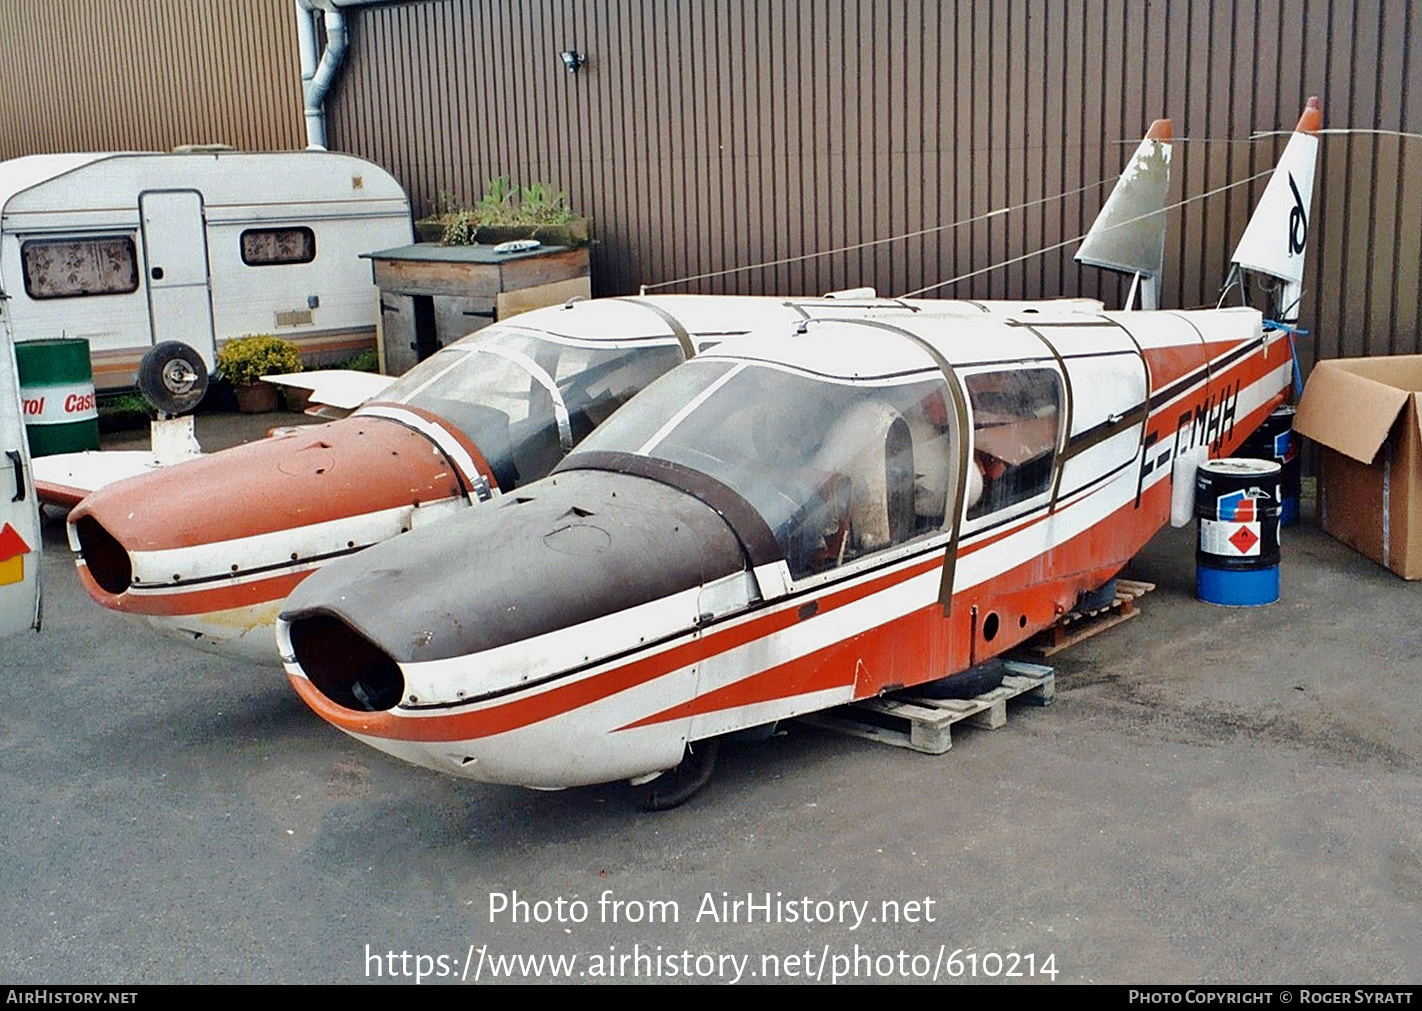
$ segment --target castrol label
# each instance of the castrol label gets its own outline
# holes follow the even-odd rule
[[[23,419],[26,425],[51,425],[97,419],[96,395],[93,386],[88,385],[30,387],[20,389]]]

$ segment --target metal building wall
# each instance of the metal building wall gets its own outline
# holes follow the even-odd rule
[[[1309,93],[1323,97],[1326,126],[1422,132],[1422,56],[1416,39],[1422,0],[966,0],[939,3],[903,0],[438,0],[355,10],[350,60],[330,104],[332,144],[387,165],[406,184],[417,207],[430,210],[443,192],[471,202],[494,175],[551,182],[596,220],[595,289],[601,293],[882,238],[1084,190],[961,228],[795,264],[691,282],[668,291],[811,293],[865,283],[897,295],[1081,235],[1126,155],[1153,117],[1170,114],[1176,121],[1176,191],[1198,194],[1269,168],[1283,139],[1248,140],[1254,130],[1291,130]],[[1421,351],[1422,185],[1422,140],[1367,134],[1327,137],[1315,200],[1313,257],[1304,312],[1322,356]],[[1185,208],[1172,221],[1165,305],[1211,304],[1261,181]],[[1121,285],[1072,263],[1070,242],[1061,249],[939,291],[973,298],[1087,293],[1115,300]],[[569,46],[587,54],[588,66],[571,76],[557,58]]]
[[[82,0],[0,0],[0,120],[0,159],[53,151],[114,150],[165,150],[186,143],[224,143],[247,150],[279,150],[305,147],[294,6],[291,0]]]

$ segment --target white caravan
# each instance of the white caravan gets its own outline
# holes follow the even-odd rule
[[[89,339],[98,390],[132,386],[140,356],[154,344],[174,339],[194,346],[211,370],[217,347],[229,337],[269,332],[295,341],[310,363],[328,363],[374,346],[379,304],[369,265],[359,254],[412,242],[409,199],[394,178],[379,166],[349,155],[320,151],[260,153],[203,150],[185,153],[93,153],[36,155],[0,162],[0,324],[9,342],[75,336]]]

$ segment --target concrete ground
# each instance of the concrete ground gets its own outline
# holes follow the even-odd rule
[[[45,529],[45,631],[5,642],[0,657],[0,978],[10,983],[277,982],[454,979],[555,972],[542,960],[507,967],[504,957],[569,956],[572,976],[708,974],[711,979],[869,978],[1003,979],[1075,982],[1422,983],[1422,584],[1407,584],[1307,525],[1285,532],[1282,602],[1253,610],[1220,609],[1193,599],[1193,533],[1166,530],[1127,573],[1159,587],[1141,601],[1142,616],[1056,656],[1058,699],[1051,708],[1014,708],[999,731],[957,730],[952,752],[934,758],[795,725],[771,740],[726,746],[711,786],[681,809],[656,815],[636,811],[620,784],[548,794],[464,782],[406,766],[355,743],[310,714],[275,671],[200,655],[92,604],[78,587],[58,520]],[[200,418],[199,434],[209,449],[296,416],[273,419]],[[512,923],[501,902],[532,921]]]

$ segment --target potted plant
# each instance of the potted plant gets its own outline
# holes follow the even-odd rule
[[[533,238],[546,245],[571,246],[587,245],[590,240],[589,219],[576,214],[568,205],[566,191],[555,190],[540,181],[525,187],[512,183],[508,176],[489,181],[486,191],[474,207],[461,209],[443,198],[444,207],[438,219],[444,224],[440,242],[447,245],[496,244],[512,240]]]
[[[263,376],[297,372],[301,371],[302,363],[298,348],[293,342],[267,334],[245,335],[228,340],[218,352],[217,361],[219,373],[232,384],[240,412],[246,413],[261,413],[276,410],[279,391],[275,385],[260,381]]]
[[[415,241],[423,243],[442,243],[449,220],[461,212],[459,201],[452,193],[446,190],[440,190],[434,212],[428,216],[414,221]]]

